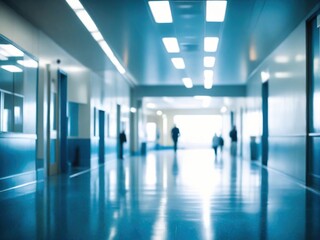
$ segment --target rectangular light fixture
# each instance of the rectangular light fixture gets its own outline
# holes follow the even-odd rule
[[[204,57],[204,67],[209,67],[207,68],[214,67],[215,61],[215,57]]]
[[[73,10],[79,10],[84,9],[82,5],[79,0],[66,0],[66,1]]]
[[[171,58],[171,60],[176,69],[183,69],[185,68],[185,64],[183,58]]]
[[[16,72],[20,72],[24,71],[20,68],[14,65],[4,65],[0,67],[6,70],[6,71],[13,72],[13,73]]]
[[[223,22],[225,18],[226,9],[227,5],[227,1],[207,1],[206,4],[206,21],[209,22]]]
[[[77,10],[79,11],[75,11],[75,12],[80,20],[85,26],[89,32],[94,32],[98,31],[98,29],[96,25],[90,16],[87,12],[86,10]]]
[[[212,79],[208,78],[206,79],[204,79],[204,88],[207,89],[211,89],[213,84],[213,79],[211,78]]]
[[[179,44],[178,43],[177,38],[171,37],[167,38],[162,38],[162,40],[168,53],[176,53],[180,52]]]
[[[1,49],[0,51],[0,60],[2,61],[6,61],[9,59],[1,53]]]
[[[275,78],[288,78],[292,77],[292,74],[289,72],[275,72],[274,74]]]
[[[4,55],[6,57],[19,57],[24,56],[24,53],[20,50],[14,46],[10,44],[0,44],[0,51],[1,55]]]
[[[34,60],[32,59],[28,59],[30,60],[18,60],[17,63],[25,67],[30,68],[36,68],[38,67],[38,63]]]
[[[192,88],[193,86],[192,79],[190,78],[183,78],[182,80],[186,88]]]
[[[102,34],[98,31],[94,32],[91,32],[92,37],[98,42],[103,40],[103,38]]]
[[[218,37],[205,37],[204,40],[204,48],[205,52],[216,52],[218,47],[219,39]]]
[[[173,22],[172,17],[169,1],[149,1],[148,3],[153,16],[156,23],[171,23]]]
[[[115,66],[120,73],[123,74],[126,72],[124,68],[120,63],[114,54],[109,46],[106,41],[103,40],[98,42],[100,46],[105,53],[108,57],[109,59]]]
[[[123,67],[105,40],[104,40],[102,35],[98,29],[95,23],[87,12],[82,5],[79,0],[66,0],[69,5],[74,11],[80,20],[91,34],[92,36],[98,43],[109,59],[120,73],[123,74],[126,72],[125,68]]]
[[[263,83],[269,80],[270,78],[270,73],[267,71],[262,71],[261,74],[261,79],[262,83]]]
[[[213,79],[213,71],[211,70],[204,70],[204,78],[207,79]]]

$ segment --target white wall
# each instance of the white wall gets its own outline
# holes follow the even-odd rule
[[[248,89],[247,108],[248,112],[257,111],[261,111],[261,80],[260,75],[261,71],[269,71],[270,75],[269,84],[269,97],[268,101],[269,107],[269,116],[268,120],[269,126],[269,158],[268,165],[273,168],[277,169],[302,181],[305,181],[306,159],[306,63],[306,35],[305,22],[302,22],[268,57],[259,67],[249,80]],[[248,132],[257,126],[247,126],[245,131]]]

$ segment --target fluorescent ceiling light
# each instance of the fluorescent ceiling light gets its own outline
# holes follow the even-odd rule
[[[36,68],[38,67],[38,63],[34,60],[30,59],[28,60],[18,60],[17,63],[25,67],[30,68]]]
[[[162,111],[159,110],[155,113],[159,116],[163,115],[162,114]]]
[[[207,89],[211,89],[213,84],[213,79],[212,79],[206,78],[208,79],[204,79],[204,88]]]
[[[13,72],[22,72],[23,70],[18,67],[14,65],[4,65],[0,67],[6,70],[6,71]]]
[[[215,61],[215,57],[204,57],[204,67],[209,67],[207,68],[211,67],[214,67]]]
[[[126,71],[112,51],[106,41],[104,41],[103,37],[99,31],[96,25],[90,16],[78,0],[66,0],[69,5],[74,11],[80,20],[85,26],[87,30],[91,33],[93,37],[98,43],[109,59],[114,65],[118,71],[123,75]]]
[[[126,72],[124,68],[117,59],[109,46],[106,41],[103,40],[98,42],[103,51],[105,52],[109,59],[115,66],[120,73],[123,74]]]
[[[276,72],[275,75],[276,78],[289,78],[293,75],[289,72]]]
[[[89,32],[94,32],[98,31],[98,29],[94,22],[87,12],[85,11],[87,10],[78,10],[80,11],[76,11],[76,13],[78,17],[85,26]]]
[[[227,108],[228,107],[224,106],[222,108],[221,106],[220,112],[223,113],[227,112]]]
[[[0,60],[2,61],[6,61],[9,59],[7,57],[2,54],[1,53],[1,49],[0,52]]]
[[[114,56],[110,59],[111,61],[115,66],[120,73],[123,74],[126,72],[125,68],[124,68],[115,56]]]
[[[147,108],[153,109],[156,108],[156,105],[153,103],[147,103],[146,107],[147,105]]]
[[[173,22],[172,17],[169,1],[149,1],[148,3],[155,21],[155,22],[160,23],[171,23]]]
[[[103,40],[103,38],[102,34],[98,31],[96,32],[91,32],[91,34],[96,41],[98,42]]]
[[[24,56],[24,53],[20,50],[14,46],[10,44],[0,44],[0,51],[1,55],[4,55],[6,57],[15,57]]]
[[[81,3],[79,2],[81,1],[75,0],[66,0],[66,1],[73,10],[77,10],[84,9]]]
[[[182,80],[186,88],[192,88],[193,86],[192,79],[190,78],[183,78]]]
[[[136,108],[132,107],[130,108],[130,112],[135,113],[136,113],[137,109],[136,111]]]
[[[275,62],[278,63],[288,63],[289,61],[289,57],[287,56],[279,56],[275,57]]]
[[[227,4],[227,1],[207,1],[206,4],[206,21],[209,22],[222,22],[224,21]]]
[[[204,70],[204,78],[207,79],[213,79],[213,71],[211,70]]]
[[[172,58],[171,60],[176,69],[183,69],[185,68],[185,64],[183,58]]]
[[[171,37],[167,38],[162,38],[162,40],[168,53],[176,53],[180,52],[180,49],[178,43],[177,38]]]
[[[114,56],[114,55],[111,49],[107,43],[107,42],[103,40],[104,41],[99,41],[98,43],[102,49],[108,57],[109,59]]]
[[[219,41],[219,38],[217,37],[205,37],[204,40],[204,50],[207,52],[216,52],[217,50],[218,45]]]
[[[261,74],[261,80],[263,83],[269,80],[270,76],[269,72],[265,71],[262,71]]]

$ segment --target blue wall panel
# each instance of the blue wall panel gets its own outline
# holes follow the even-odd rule
[[[34,181],[36,176],[35,172],[36,158],[36,140],[33,138],[21,138],[17,137],[9,138],[0,137],[0,190],[1,190],[18,185],[32,181]]]
[[[30,171],[35,171],[36,149],[36,140],[31,138],[0,138],[0,178],[12,175]]]
[[[85,167],[90,167],[90,139],[68,139],[68,159],[70,163],[74,166]]]
[[[78,115],[79,109],[79,105],[78,103],[70,102],[68,104],[68,115],[69,119],[68,124],[69,136],[77,136],[79,135],[78,130],[79,120]]]
[[[300,181],[305,182],[306,178],[306,165],[305,161],[306,157],[306,150],[305,146],[306,142],[306,137],[302,136],[301,137],[297,136],[296,137],[292,136],[286,137],[269,137],[269,157],[268,166],[300,180]]]

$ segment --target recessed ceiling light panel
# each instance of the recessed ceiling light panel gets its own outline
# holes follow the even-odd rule
[[[38,67],[38,63],[34,60],[30,59],[28,60],[18,60],[17,63],[25,67],[30,68],[36,68]]]
[[[215,61],[215,57],[204,57],[204,67],[209,67],[207,68],[214,67]]]
[[[24,56],[24,53],[20,50],[14,46],[10,44],[0,44],[0,51],[1,55],[2,55],[6,57],[15,57]]]
[[[15,73],[16,72],[22,72],[23,70],[18,67],[14,65],[4,65],[0,67],[7,71]]]
[[[205,37],[204,40],[204,48],[205,52],[216,52],[218,47],[219,39],[218,37]]]
[[[192,88],[193,86],[192,79],[190,78],[183,78],[182,80],[186,88]]]
[[[180,51],[179,45],[177,40],[178,39],[173,37],[170,37],[166,38],[162,38],[162,40],[168,53],[179,53]]]
[[[183,58],[172,58],[171,60],[176,69],[183,69],[185,68],[185,64]]]
[[[156,23],[171,23],[173,22],[172,17],[169,1],[149,1],[148,3],[153,16]]]
[[[206,4],[206,21],[209,22],[223,22],[225,18],[226,9],[227,5],[227,1],[207,1]]]

